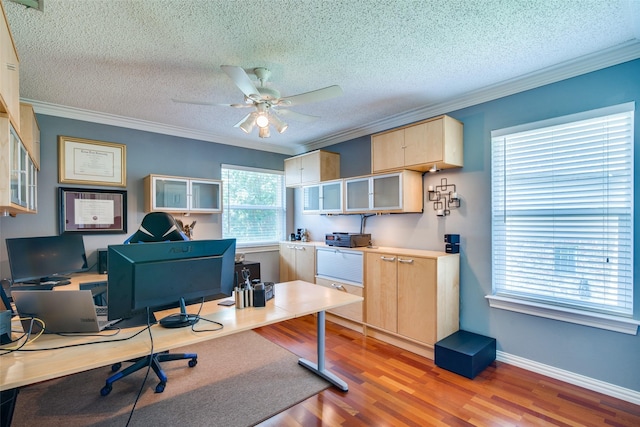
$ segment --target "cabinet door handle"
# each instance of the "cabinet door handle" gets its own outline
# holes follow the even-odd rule
[[[346,288],[342,285],[338,285],[338,284],[333,283],[331,284],[332,288],[346,292]]]
[[[398,262],[410,264],[414,262],[414,260],[412,259],[404,259],[398,258]]]
[[[303,246],[296,246],[295,249],[298,250],[305,250],[307,249]]]
[[[381,260],[386,261],[395,261],[396,258],[394,257],[390,257],[390,258],[383,256],[381,256]]]
[[[287,248],[290,249],[296,249],[296,246],[292,245],[287,245]]]

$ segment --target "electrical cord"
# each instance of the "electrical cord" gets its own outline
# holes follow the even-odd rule
[[[26,337],[23,343],[18,346],[14,348],[4,348],[1,350],[9,350],[0,354],[0,356],[5,355],[11,353],[15,351],[19,351],[26,345],[34,341],[44,333],[45,327],[45,322],[39,318],[31,317],[25,318],[19,318],[20,321],[26,320],[30,320],[29,329],[21,336],[12,342],[17,342]],[[41,329],[36,336],[30,339],[33,329],[34,322],[40,323]]]
[[[218,325],[220,327],[213,329],[202,329],[196,330],[195,328],[196,322],[191,325],[191,330],[196,333],[213,332],[218,331],[224,328],[224,325],[221,323],[216,321],[210,320],[200,316],[200,313],[203,307],[204,303],[204,299],[203,297],[198,310],[196,314],[196,319],[201,320]]]
[[[144,386],[148,378],[151,369],[151,359],[148,365],[146,372],[141,384],[135,399],[127,421],[126,427],[128,427],[132,418],[134,412],[138,402],[144,389]],[[153,336],[151,330],[151,315],[149,307],[147,307],[147,325],[146,329],[148,330],[150,340],[150,344],[151,348],[149,356],[150,359],[153,357],[154,351],[154,345]]]
[[[79,343],[72,344],[61,346],[43,348],[33,349],[18,349],[10,351],[11,352],[15,351],[26,352],[33,352],[55,350],[77,347],[88,345],[93,345],[97,344],[110,343],[121,342],[126,341],[132,339],[145,331],[145,330],[150,329],[150,325],[148,325],[143,329],[130,336],[118,339],[99,341],[95,341]],[[0,355],[4,355],[10,352],[0,354]]]

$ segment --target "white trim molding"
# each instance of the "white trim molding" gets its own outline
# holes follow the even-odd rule
[[[629,318],[620,317],[604,314],[587,312],[569,308],[547,305],[539,303],[502,296],[492,295],[485,296],[489,302],[491,308],[501,309],[541,317],[583,325],[618,332],[633,335],[637,335],[637,331],[640,321]]]
[[[496,360],[515,366],[568,383],[593,391],[600,393],[638,405],[640,405],[640,392],[615,385],[551,366],[529,360],[524,358],[500,351],[496,351]]]

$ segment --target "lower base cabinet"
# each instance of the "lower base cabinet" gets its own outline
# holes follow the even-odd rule
[[[327,312],[351,321],[361,324],[363,323],[363,302],[359,302],[329,310]],[[363,296],[365,290],[361,287],[326,279],[327,278],[316,277],[316,284],[322,286],[335,289],[355,295],[359,296]]]
[[[414,352],[433,358],[433,347],[437,341],[451,334],[459,329],[459,254],[433,253],[433,256],[416,256],[407,252],[399,253],[372,253],[366,253],[365,264],[365,328],[366,334],[378,338]]]

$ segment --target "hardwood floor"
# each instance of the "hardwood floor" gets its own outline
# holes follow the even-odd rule
[[[349,384],[349,392],[343,392],[331,387],[260,424],[261,427],[276,426],[431,426],[536,426],[547,425],[570,426],[640,426],[640,406],[591,391],[500,362],[495,362],[472,380],[439,368],[430,360],[342,327],[327,321],[326,353],[327,361],[326,366]],[[259,334],[302,357],[316,361],[316,335],[315,316],[305,317],[257,329]]]

